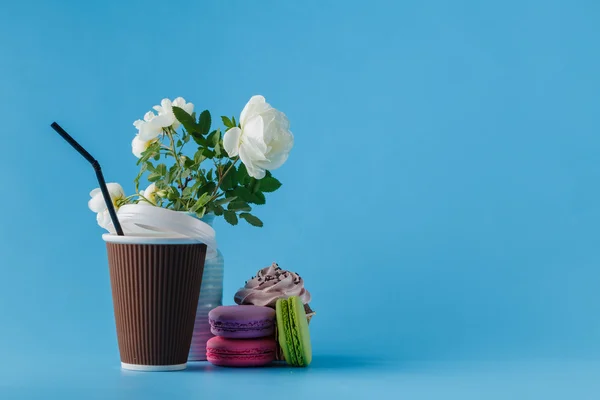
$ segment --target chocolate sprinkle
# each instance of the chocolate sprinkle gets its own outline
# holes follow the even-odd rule
[[[267,267],[259,270],[257,274],[250,279],[258,281],[258,286],[261,286],[266,283],[273,281],[276,283],[282,282],[284,279],[293,278],[292,282],[294,285],[298,285],[302,283],[302,279],[297,272],[292,272],[287,270],[283,270],[278,264],[274,262],[271,267]],[[246,285],[247,285],[249,281],[245,281]],[[270,271],[270,273],[265,271]]]

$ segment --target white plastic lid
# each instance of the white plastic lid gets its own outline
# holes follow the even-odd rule
[[[119,221],[126,236],[160,237],[167,238],[188,238],[207,245],[207,258],[212,258],[216,256],[217,244],[215,231],[211,226],[200,220],[184,213],[144,204],[129,204],[121,207],[117,213]],[[111,234],[117,234],[111,221],[107,228]]]

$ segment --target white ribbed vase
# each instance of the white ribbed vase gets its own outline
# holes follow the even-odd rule
[[[222,254],[219,249],[216,257],[211,259],[206,259],[204,269],[196,315],[194,330],[188,358],[189,361],[206,361],[206,343],[212,336],[210,329],[210,325],[208,321],[208,315],[209,311],[218,306],[222,306],[224,263]],[[203,217],[202,221],[212,226],[214,219],[214,214],[210,214]]]

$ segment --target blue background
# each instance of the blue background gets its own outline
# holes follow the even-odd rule
[[[0,232],[0,398],[95,398],[238,396],[248,389],[275,396],[273,387],[284,387],[289,397],[342,394],[350,397],[431,398],[597,398],[600,391],[600,315],[598,229],[600,222],[599,106],[600,102],[599,3],[594,1],[428,1],[396,2],[146,1],[7,1],[0,6],[0,107],[2,146],[0,164],[4,210]],[[164,98],[181,96],[216,115],[237,115],[253,94],[263,94],[270,103],[287,114],[297,141],[289,160],[276,174],[285,185],[256,211],[265,223],[264,229],[216,223],[220,245],[226,258],[225,301],[230,303],[235,290],[259,268],[274,261],[303,275],[318,313],[311,324],[315,361],[310,369],[222,370],[199,364],[180,374],[137,374],[120,371],[102,230],[87,207],[88,192],[96,186],[92,169],[48,127],[56,119],[100,160],[107,180],[121,182],[130,194],[137,169],[130,145],[135,130],[131,123]]]

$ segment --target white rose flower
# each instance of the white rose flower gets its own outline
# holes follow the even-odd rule
[[[103,211],[98,213],[97,216],[97,222],[99,226],[103,228],[108,230],[109,224],[113,223],[112,222],[107,208]]]
[[[179,129],[180,123],[176,118],[173,112],[172,106],[180,107],[190,115],[193,113],[194,107],[193,103],[186,103],[185,99],[181,97],[177,97],[173,102],[166,98],[162,100],[160,106],[154,106],[153,108],[158,112],[159,116],[165,116],[165,122],[174,129]]]
[[[107,224],[111,222],[109,213],[108,212],[108,208],[104,199],[100,188],[96,188],[90,192],[91,198],[88,203],[88,206],[92,211],[97,213],[97,219],[98,223],[101,227],[106,228]],[[108,183],[107,188],[116,211],[118,209],[117,205],[117,201],[126,198],[122,187],[117,183]]]
[[[156,139],[147,141],[140,139],[140,135],[139,134],[134,137],[134,138],[132,142],[132,152],[137,158],[141,158],[142,157],[142,153],[147,150],[150,145],[156,141]]]
[[[265,170],[274,170],[278,168],[286,161],[293,146],[294,138],[289,129],[289,122],[285,114],[272,107],[266,102],[264,97],[258,95],[252,97],[241,112],[240,119],[241,128],[235,127],[228,130],[225,134],[223,140],[224,149],[230,157],[238,156],[246,167],[249,175],[257,179],[262,179],[265,175]]]
[[[152,111],[146,113],[143,120],[136,120],[133,124],[138,130],[138,136],[141,141],[150,141],[155,139],[161,134],[164,127],[168,127],[173,123],[168,121],[170,121],[168,116],[164,115],[155,115]]]
[[[181,97],[177,97],[173,102],[172,105],[178,107],[182,108],[185,111],[191,116],[194,110],[194,104],[190,102],[191,103],[186,103],[185,99]],[[178,129],[179,125],[180,127],[180,123],[175,117],[175,121],[173,124],[173,129]]]
[[[139,130],[140,130],[143,125],[151,120],[155,117],[155,114],[153,112],[149,111],[144,115],[144,119],[143,120],[139,120],[139,119],[133,122],[134,127]]]
[[[140,203],[138,204],[147,204],[147,203],[144,199],[144,198],[148,200],[151,204],[156,205],[157,203],[157,194],[158,190],[155,184],[156,183],[152,183],[144,190],[140,191],[140,195],[143,196]]]

